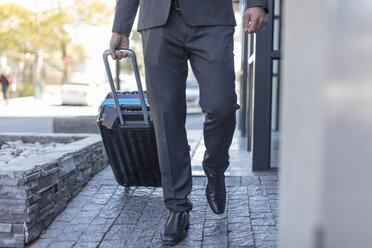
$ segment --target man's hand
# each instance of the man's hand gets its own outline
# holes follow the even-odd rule
[[[122,52],[116,52],[115,49],[120,48],[129,48],[129,40],[127,36],[126,35],[115,32],[113,32],[112,35],[110,42],[110,54],[113,60],[114,59],[121,59],[127,57],[127,54],[121,51]]]
[[[249,34],[258,32],[264,28],[266,26],[267,20],[266,14],[264,8],[260,7],[251,7],[246,10],[244,17],[244,29],[245,33],[249,33]]]

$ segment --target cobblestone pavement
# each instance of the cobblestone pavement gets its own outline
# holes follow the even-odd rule
[[[34,242],[29,247],[41,248],[46,247],[72,247],[76,248],[81,247],[163,247],[160,237],[160,232],[165,222],[169,212],[164,207],[161,188],[137,187],[126,188],[118,185],[114,179],[111,168],[107,167],[91,179],[77,196],[70,202],[66,208],[53,222],[45,232]],[[203,145],[200,132],[195,131],[189,134],[193,166],[193,190],[190,197],[194,207],[190,214],[190,228],[186,239],[175,247],[277,247],[278,217],[278,181],[277,172],[252,172],[249,164],[250,158],[242,145],[242,141],[238,135],[235,136],[230,152],[231,164],[226,176],[227,196],[227,208],[225,213],[221,215],[215,215],[210,209],[205,198],[206,177],[202,176],[200,163],[202,156]]]

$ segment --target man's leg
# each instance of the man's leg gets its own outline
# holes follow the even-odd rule
[[[194,35],[195,39],[188,43],[187,47],[191,54],[190,60],[193,71],[199,83],[200,89],[200,105],[205,113],[204,132],[204,138],[206,149],[204,157],[203,166],[204,170],[212,175],[223,175],[229,164],[228,150],[230,146],[235,128],[236,120],[235,112],[238,107],[236,100],[235,85],[234,59],[233,50],[233,39],[234,27],[230,26],[215,26],[209,27],[195,28]]]
[[[185,91],[188,68],[187,63],[188,55],[184,47],[184,36],[185,24],[180,13],[172,10],[167,23],[165,26],[142,31],[147,89],[156,134],[159,159],[162,178],[162,182],[165,206],[170,210],[170,214],[161,233],[161,237],[164,243],[168,245],[174,245],[183,240],[189,227],[189,212],[193,206],[187,198],[192,188],[192,182],[190,157],[185,127],[186,115],[186,102]]]
[[[183,47],[182,23],[178,16],[171,15],[169,21],[165,26],[142,31],[147,89],[156,135],[158,152],[162,178],[162,182],[165,206],[172,212],[179,212],[190,211],[192,207],[191,202],[187,199],[192,187],[192,182],[190,157],[185,127],[186,113],[185,86],[188,71],[187,60],[187,53]]]
[[[236,103],[237,97],[235,91],[235,75],[234,70],[233,39],[234,27],[230,26],[214,26],[208,27],[190,28],[190,40],[187,44],[187,48],[190,53],[190,59],[191,65],[200,87],[200,105],[205,113],[204,132],[204,140],[206,148],[203,163],[203,168],[208,178],[208,182],[206,190],[206,194],[209,205],[216,214],[220,214],[224,212],[226,199],[226,193],[224,179],[224,174],[229,164],[229,160],[228,151],[231,144],[236,123],[236,110],[240,106]]]

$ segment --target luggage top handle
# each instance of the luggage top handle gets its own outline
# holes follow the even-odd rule
[[[143,91],[139,72],[135,53],[131,50],[129,49],[119,48],[121,49],[116,49],[116,51],[122,51],[126,53],[131,59],[135,76],[139,95],[140,100],[144,118],[144,121],[146,126],[150,125],[149,121],[149,117]],[[120,124],[121,126],[125,126],[124,120],[120,110],[120,107],[118,99],[116,90],[112,76],[110,68],[108,61],[108,57],[110,54],[109,50],[105,50],[103,54],[103,58],[107,75],[114,100],[119,118]]]

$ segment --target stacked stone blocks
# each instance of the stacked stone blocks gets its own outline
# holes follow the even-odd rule
[[[67,143],[65,145],[57,148],[48,150],[38,157],[32,156],[0,168],[0,247],[22,247],[39,236],[50,224],[53,220],[66,206],[69,200],[76,196],[91,177],[107,165],[107,158],[99,135],[68,135],[64,134],[58,135],[35,135],[10,134],[6,135],[0,135],[1,141],[20,139],[26,142],[33,142],[38,141],[42,143],[53,142]]]

